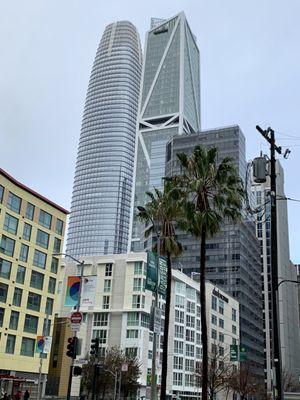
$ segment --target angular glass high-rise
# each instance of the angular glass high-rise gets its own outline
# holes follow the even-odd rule
[[[191,31],[183,11],[173,18],[166,20],[152,19],[151,27],[146,36],[145,53],[145,59],[143,67],[141,89],[139,105],[135,167],[135,190],[132,202],[132,215],[131,250],[136,251],[141,249],[140,237],[144,226],[137,220],[136,215],[137,206],[145,204],[146,200],[145,191],[153,189],[154,186],[160,188],[165,171],[165,151],[168,140],[175,135],[182,134],[191,134],[200,130],[200,59],[195,37]]]
[[[74,256],[100,255],[126,252],[128,239],[135,150],[136,122],[142,63],[142,56],[139,36],[135,27],[129,21],[119,21],[107,26],[101,39],[94,63],[87,93],[78,152],[74,182],[67,245],[67,252]]]

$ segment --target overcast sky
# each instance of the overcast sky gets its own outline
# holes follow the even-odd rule
[[[86,92],[91,68],[101,36],[107,24],[114,21],[128,19],[137,26],[143,46],[146,31],[149,27],[151,17],[168,18],[183,10],[197,39],[201,54],[201,116],[203,129],[239,124],[246,137],[248,159],[257,156],[261,150],[267,152],[267,146],[254,127],[259,124],[264,128],[270,126],[276,131],[278,144],[290,148],[292,152],[288,160],[282,161],[285,171],[285,190],[288,197],[300,199],[299,173],[300,137],[299,127],[300,93],[300,0],[148,0],[0,0],[0,166],[17,179],[66,208],[70,208],[71,195],[76,156]],[[300,264],[299,226],[300,222],[300,203],[289,202],[289,211],[291,259]]]

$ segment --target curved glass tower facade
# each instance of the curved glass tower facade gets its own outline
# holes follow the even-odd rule
[[[71,210],[67,243],[67,253],[76,256],[111,254],[126,252],[128,240],[134,161],[136,125],[142,61],[142,56],[139,36],[135,27],[129,21],[119,21],[107,26],[101,39],[94,63],[88,88],[81,130],[73,189]]]

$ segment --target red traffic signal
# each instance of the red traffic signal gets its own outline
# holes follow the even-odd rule
[[[68,341],[67,350],[68,350],[66,354],[69,357],[75,359],[76,357],[77,338],[78,337],[70,337],[69,339],[68,337]]]

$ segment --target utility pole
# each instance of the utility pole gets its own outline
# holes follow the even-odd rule
[[[281,154],[282,149],[275,144],[275,137],[274,130],[269,127],[267,130],[263,130],[258,124],[256,128],[267,141],[270,145],[270,182],[271,190],[270,194],[271,206],[271,274],[272,278],[271,281],[272,297],[273,341],[273,357],[275,372],[275,382],[273,382],[274,394],[274,398],[277,400],[283,400],[282,380],[281,369],[281,361],[280,336],[278,318],[279,320],[278,293],[278,260],[277,237],[277,218],[276,195],[276,163],[275,152]]]

